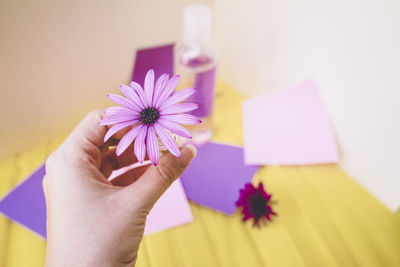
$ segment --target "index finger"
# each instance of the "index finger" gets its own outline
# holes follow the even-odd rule
[[[101,126],[97,124],[103,117],[103,111],[99,110],[93,110],[85,116],[85,117],[74,129],[71,134],[68,138],[73,143],[79,143],[83,142],[92,144],[94,146],[98,147],[98,148],[104,144],[104,137],[107,131],[106,126]]]
[[[97,123],[104,118],[104,113],[100,110],[94,110],[89,113],[75,128],[67,139],[65,144],[68,146],[74,151],[74,154],[78,153],[78,156],[84,158],[88,155],[98,169],[101,165],[105,155],[107,154],[109,145],[114,141],[116,142],[129,128],[120,130],[118,135],[116,135],[104,143],[104,138],[108,130],[108,126],[101,126]],[[132,156],[125,153],[119,157],[114,156],[112,162],[117,163],[118,167],[119,168],[138,161],[132,152]]]
[[[103,145],[103,139],[107,131],[107,127],[98,125],[98,123],[103,117],[103,112],[100,110],[95,110],[88,113],[80,123],[75,127],[71,133],[66,139],[64,143],[60,146],[59,150],[66,152],[67,155],[71,155],[71,159],[76,160],[86,164],[88,160],[90,164],[93,163],[96,167],[100,166],[102,156],[101,145]]]

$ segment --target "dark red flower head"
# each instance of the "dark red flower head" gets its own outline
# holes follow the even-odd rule
[[[253,225],[259,225],[259,220],[265,217],[269,222],[271,219],[271,215],[277,215],[272,209],[270,205],[270,200],[272,195],[268,194],[264,189],[263,184],[260,182],[257,189],[250,183],[245,184],[245,188],[240,190],[240,195],[238,200],[236,203],[236,207],[242,207],[242,212],[244,215],[243,222],[253,217],[254,221]]]

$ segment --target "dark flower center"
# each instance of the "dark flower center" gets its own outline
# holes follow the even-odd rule
[[[154,124],[152,123],[156,122],[159,117],[159,113],[155,108],[151,107],[145,107],[140,113],[140,117],[139,117],[142,122],[143,123],[147,125]]]
[[[263,216],[268,213],[267,204],[267,200],[262,196],[260,192],[257,192],[257,194],[253,195],[248,198],[249,210],[256,219],[257,219]]]

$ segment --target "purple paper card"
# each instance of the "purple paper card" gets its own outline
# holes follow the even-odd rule
[[[239,196],[239,191],[246,183],[250,182],[258,169],[256,166],[248,166],[244,165],[244,160],[243,149],[239,147],[214,143],[210,143],[198,148],[198,153],[181,177],[182,184],[189,199],[199,204],[230,215],[234,213],[236,208],[235,203]]]
[[[0,201],[0,212],[10,219],[17,222],[22,225],[23,225],[46,239],[46,207],[44,195],[42,187],[42,181],[45,174],[45,165],[43,164],[22,183],[7,195]]]
[[[43,237],[46,238],[46,205],[44,195],[42,188],[42,181],[45,174],[45,166],[43,165],[13,190],[0,201],[0,212],[10,219],[17,222]],[[180,181],[177,179],[156,203],[148,215],[145,228],[144,235],[146,235],[175,227],[193,221],[193,217],[187,200]]]
[[[146,74],[149,69],[154,69],[155,73],[155,77],[158,78],[161,74],[166,73],[170,75],[170,78],[174,73],[174,44],[167,45],[161,46],[145,49],[141,49],[137,51],[136,56],[134,69],[133,73],[132,80],[137,82],[143,86],[143,84]]]

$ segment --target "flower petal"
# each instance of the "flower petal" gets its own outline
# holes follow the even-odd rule
[[[169,120],[165,118],[160,118],[157,122],[165,128],[174,133],[180,136],[187,138],[192,138],[192,137],[189,131],[183,127],[176,123]]]
[[[188,114],[173,114],[171,115],[164,115],[163,118],[165,118],[177,123],[187,125],[201,124],[201,120],[198,118],[192,115]]]
[[[113,107],[106,108],[104,112],[105,115],[112,115],[117,113],[123,110],[125,108],[117,106],[113,106]]]
[[[155,108],[159,108],[170,95],[172,94],[176,87],[180,79],[180,76],[176,75],[177,76],[174,76],[166,82],[164,88],[162,88],[162,91],[158,100],[155,104],[154,106]]]
[[[267,205],[266,207],[269,214],[276,215],[277,215],[272,209],[270,205]]]
[[[152,105],[154,89],[154,70],[150,69],[147,73],[145,78],[144,85],[145,99],[147,107]]]
[[[128,121],[117,124],[111,127],[107,132],[104,138],[104,142],[105,142],[112,136],[119,131],[140,121],[138,120],[140,119],[136,119],[134,120]]]
[[[112,125],[124,122],[130,121],[136,119],[138,119],[138,115],[136,114],[121,113],[117,113],[108,116],[100,121],[100,122],[97,124],[101,126],[106,125]]]
[[[256,194],[257,190],[253,185],[252,183],[246,183],[245,186],[244,193],[245,191],[248,195],[255,194]]]
[[[104,114],[108,116],[123,115],[131,116],[136,117],[140,116],[139,115],[139,112],[134,110],[122,107],[110,107],[105,110]]]
[[[180,104],[171,105],[165,108],[161,108],[160,110],[160,114],[162,115],[175,114],[183,113],[192,111],[198,108],[198,105],[194,103],[178,103]]]
[[[114,102],[120,105],[133,110],[137,110],[137,107],[134,105],[127,99],[126,98],[119,95],[113,94],[108,94],[107,97]]]
[[[137,107],[136,111],[140,112],[144,107],[138,95],[130,86],[124,85],[120,85],[120,90],[131,102],[131,103]]]
[[[154,165],[156,165],[158,164],[159,156],[159,148],[156,135],[155,132],[154,125],[149,125],[148,128],[146,140],[147,151],[149,158]]]
[[[137,158],[140,163],[143,163],[144,159],[145,159],[146,151],[145,141],[147,133],[148,126],[146,125],[141,124],[142,126],[135,141],[134,148],[134,152]]]
[[[116,155],[118,156],[122,154],[129,146],[134,140],[138,135],[143,127],[141,124],[135,127],[126,134],[120,141],[116,149]]]
[[[272,196],[268,194],[264,189],[264,187],[262,183],[260,182],[258,186],[258,190],[262,196],[262,197],[268,201],[269,201],[271,197]]]
[[[243,217],[242,221],[245,221],[253,217],[252,215],[248,214],[247,214]]]
[[[155,84],[154,94],[153,97],[152,106],[154,106],[158,100],[165,85],[165,84],[169,78],[169,75],[167,74],[162,74],[157,80]]]
[[[161,141],[165,146],[174,156],[178,157],[180,156],[180,152],[179,148],[177,144],[167,131],[161,126],[157,122],[156,124],[155,122],[154,127]]]
[[[139,98],[142,105],[142,106],[146,107],[146,103],[147,103],[145,95],[142,87],[137,83],[133,81],[130,83],[130,87],[135,91]]]
[[[166,108],[170,106],[183,101],[192,95],[196,92],[196,89],[194,88],[189,88],[182,90],[174,94],[165,100],[165,102],[161,104],[160,109]]]

